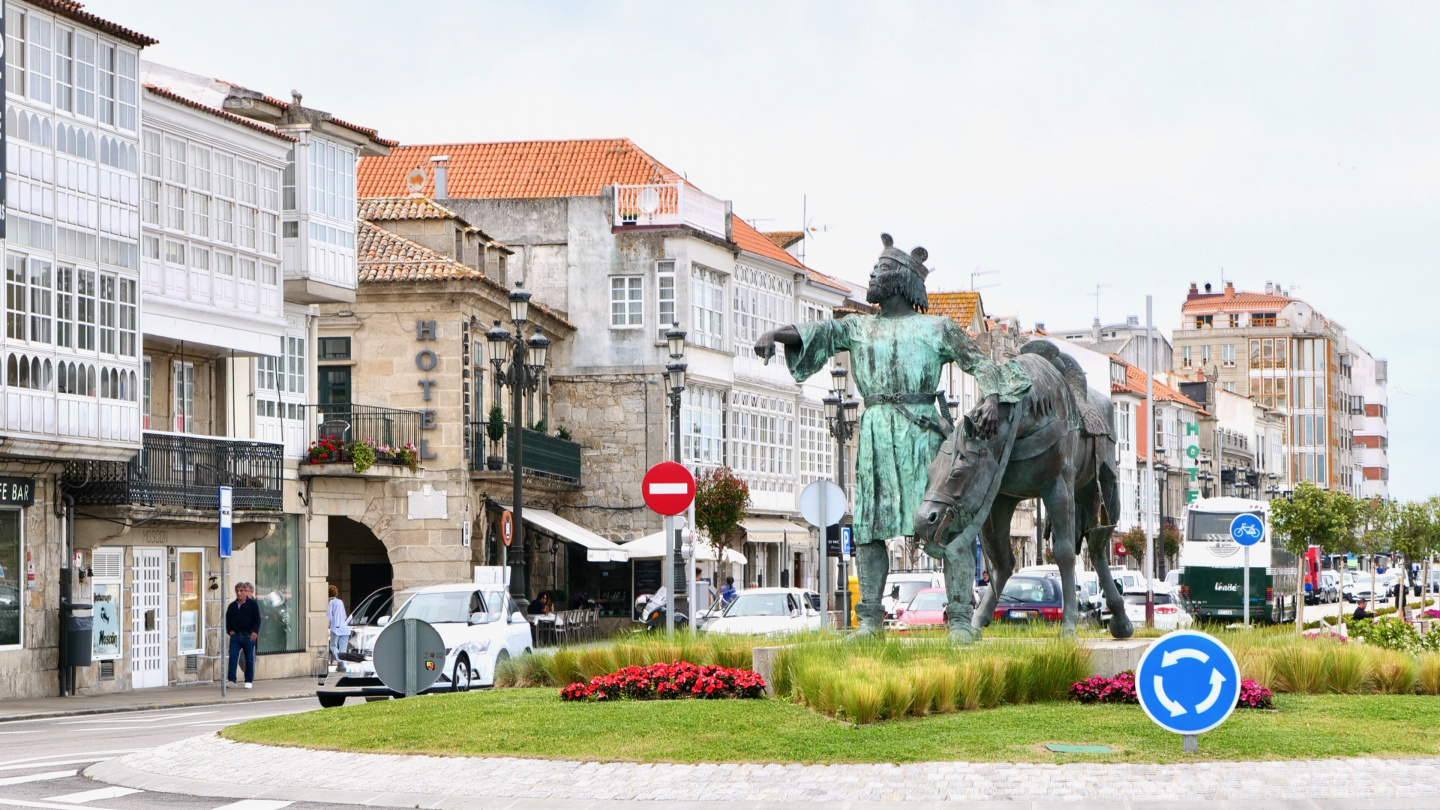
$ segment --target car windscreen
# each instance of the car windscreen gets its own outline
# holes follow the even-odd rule
[[[1126,603],[1132,605],[1144,605],[1146,601],[1146,595],[1143,593],[1125,593],[1124,598]],[[1173,600],[1170,594],[1162,593],[1155,593],[1153,596],[1155,605],[1161,605],[1172,604]]]
[[[896,601],[903,604],[908,602],[913,599],[918,592],[932,586],[929,581],[901,581],[894,583],[894,588],[898,588],[898,592],[895,596]]]
[[[412,596],[394,616],[393,621],[409,618],[419,619],[431,623],[467,623],[472,612],[484,610],[476,593],[468,591],[454,591],[452,592],[420,593]]]
[[[1007,582],[1000,598],[1004,602],[1046,602],[1055,601],[1053,596],[1054,587],[1049,579],[1014,577]]]
[[[793,599],[786,594],[778,593],[774,594],[740,594],[723,615],[728,618],[767,616],[789,616]]]
[[[349,622],[351,626],[375,625],[380,617],[390,614],[390,609],[393,598],[392,593],[388,588],[375,592],[366,597],[354,611],[351,616]]]
[[[947,601],[945,593],[920,593],[914,597],[907,609],[911,611],[940,611],[944,609]]]

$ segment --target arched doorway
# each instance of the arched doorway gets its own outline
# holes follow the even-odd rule
[[[329,523],[328,559],[329,567],[328,584],[335,585],[347,607],[352,610],[367,596],[377,589],[392,586],[393,572],[386,547],[367,526],[348,517],[330,516]]]

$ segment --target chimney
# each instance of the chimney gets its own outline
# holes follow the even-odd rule
[[[1233,296],[1234,292],[1234,286],[1233,281],[1226,281],[1225,284],[1225,293]]]
[[[1275,286],[1273,282],[1267,281],[1265,285],[1265,294],[1269,295],[1273,294],[1275,290]]]
[[[1101,339],[1101,322],[1099,317],[1095,317],[1092,324],[1092,338],[1095,342],[1099,342]]]
[[[1139,325],[1139,320],[1138,316],[1132,315],[1127,317],[1126,322],[1127,326],[1131,326],[1133,327]]]
[[[1035,332],[1045,332],[1045,326],[1044,322],[1035,322]]]
[[[438,200],[448,198],[447,175],[449,156],[435,156],[430,159],[433,165],[434,187],[432,198]]]

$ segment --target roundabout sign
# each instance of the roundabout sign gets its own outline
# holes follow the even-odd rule
[[[1142,709],[1160,728],[1185,736],[1184,749],[1188,752],[1198,750],[1195,736],[1220,726],[1235,709],[1240,690],[1240,672],[1233,654],[1220,641],[1202,632],[1182,630],[1167,634],[1155,642],[1143,655],[1136,670],[1136,694]]]

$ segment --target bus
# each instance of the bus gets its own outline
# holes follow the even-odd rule
[[[1203,621],[1239,622],[1243,620],[1244,549],[1232,539],[1229,531],[1232,520],[1241,513],[1251,513],[1260,518],[1265,528],[1263,539],[1250,547],[1250,621],[1255,622],[1283,623],[1294,620],[1297,608],[1296,585],[1300,570],[1295,556],[1272,542],[1268,503],[1230,496],[1195,500],[1186,507],[1184,519],[1185,535],[1181,545],[1179,582],[1181,598],[1194,618]]]

